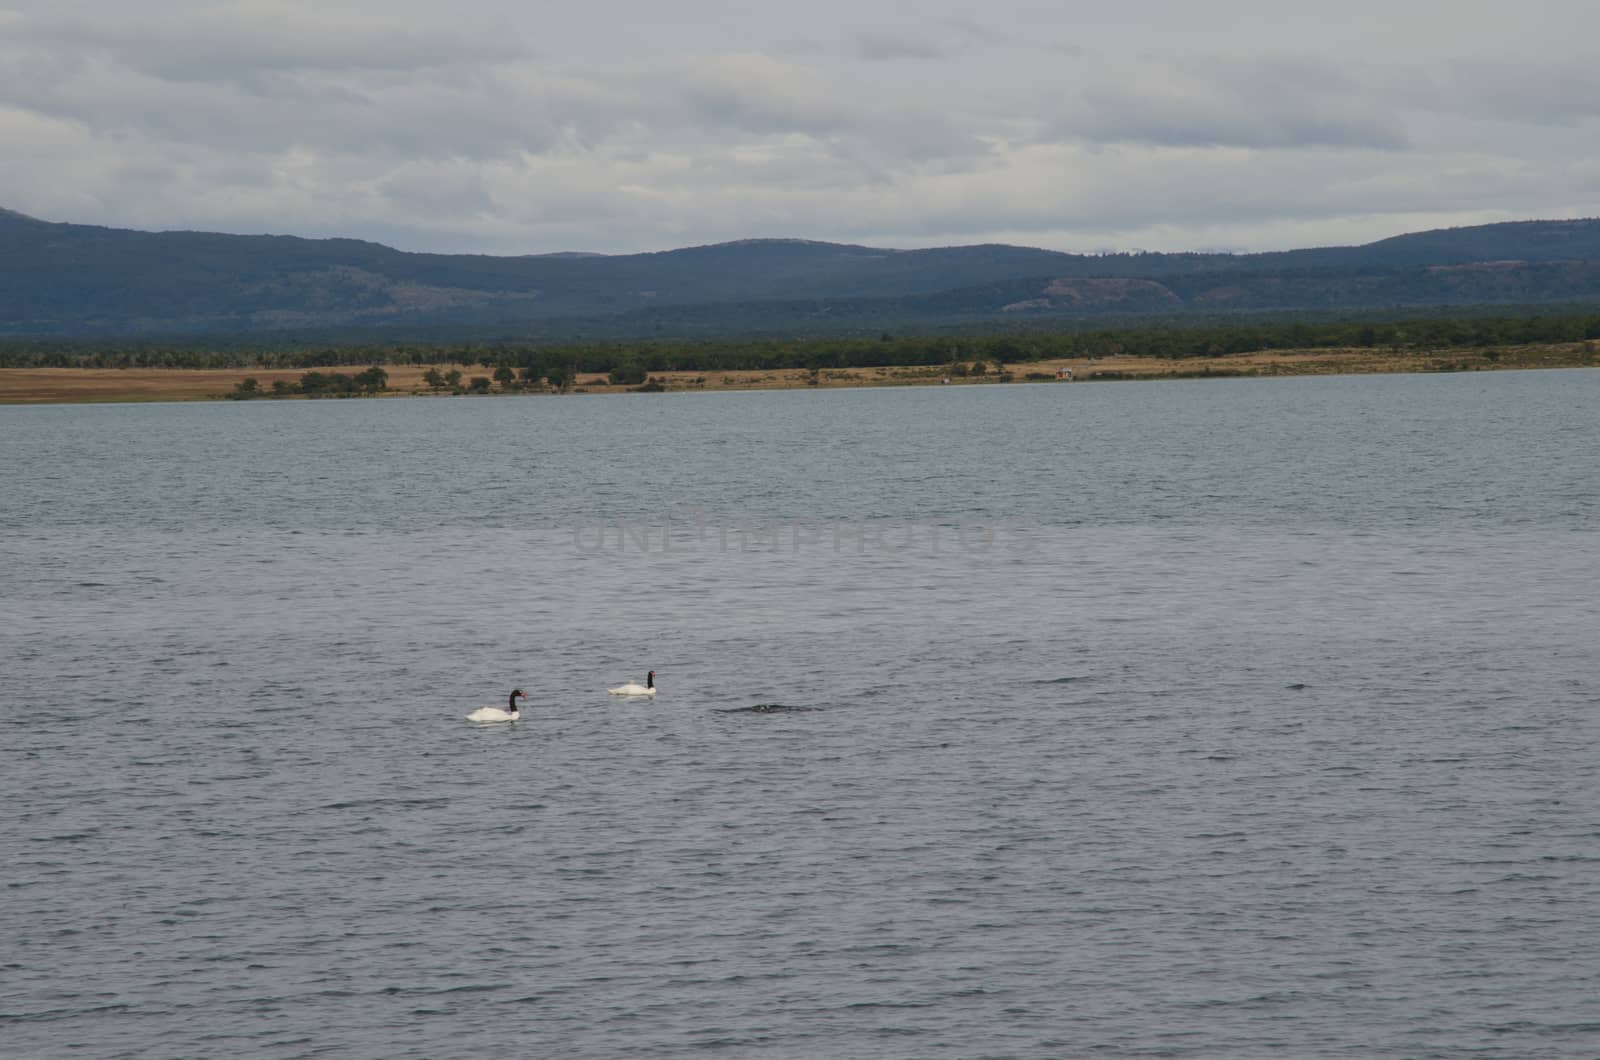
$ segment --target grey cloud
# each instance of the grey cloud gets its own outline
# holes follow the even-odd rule
[[[969,17],[947,16],[937,21],[966,44],[998,47],[1013,41],[1014,35],[1010,28],[1015,24],[1010,17],[1003,16],[996,22],[982,22]],[[1025,24],[1022,28],[1026,30],[1032,27]]]
[[[1119,234],[1111,245],[1190,250],[1197,243],[1181,241],[1183,231],[1250,231],[1248,246],[1273,246],[1275,228],[1311,227],[1327,233],[1349,223],[1380,236],[1413,228],[1471,221],[1489,203],[1512,216],[1542,205],[1547,212],[1581,212],[1585,184],[1594,176],[1554,170],[1508,175],[1492,157],[1446,158],[1326,149],[1303,152],[1213,154],[1184,149],[1130,147],[1107,151],[1039,149],[1010,160],[1005,170],[984,171],[956,181],[913,183],[879,199],[874,208],[849,211],[855,226],[841,235],[856,239],[917,228],[953,243],[993,239],[995,233],[1056,233],[1069,249],[1103,245],[1085,240],[1088,233]]]
[[[546,148],[560,133],[535,112],[496,105],[492,87],[459,78],[437,77],[424,82],[311,75],[274,78],[269,83],[213,85],[203,92],[134,72],[84,64],[53,83],[32,80],[19,84],[0,75],[0,96],[39,113],[77,122],[107,135],[143,137],[173,143],[260,152],[301,146],[320,150],[481,157]]]
[[[461,162],[454,163],[401,165],[375,181],[375,191],[395,206],[403,216],[446,216],[491,213],[494,208],[494,200],[482,168]]]
[[[1315,106],[1295,107],[1262,103],[1242,111],[1227,101],[1194,97],[1159,99],[1146,95],[1109,90],[1087,93],[1087,115],[1068,126],[1070,130],[1089,139],[1101,141],[1132,141],[1166,145],[1276,148],[1323,146],[1402,148],[1410,142],[1404,126],[1393,116],[1349,111],[1337,107]]]
[[[880,29],[859,31],[854,37],[854,50],[857,56],[865,61],[936,60],[956,58],[969,58],[976,52],[1005,45],[1013,39],[1011,33],[1000,26],[964,17],[944,17],[934,19],[928,24],[931,32]]]
[[[861,154],[900,156],[910,161],[939,156],[970,157],[987,151],[977,135],[979,120],[914,96],[904,99],[810,69],[758,55],[733,55],[655,66],[630,77],[643,115],[654,116],[679,127],[736,132],[748,136],[806,135],[822,144],[848,147]]]
[[[1258,99],[1286,92],[1297,97],[1320,97],[1352,94],[1362,83],[1348,63],[1336,64],[1318,56],[1306,54],[1254,54],[1245,59],[1227,56],[1185,58],[1166,64],[1192,81],[1209,82],[1222,86],[1239,99]]]
[[[1219,60],[1205,63],[1157,64],[1121,71],[1084,90],[1079,98],[1066,103],[1053,131],[1098,142],[1138,142],[1179,146],[1268,148],[1331,147],[1401,149],[1411,142],[1403,121],[1381,98],[1364,94],[1354,77],[1323,64],[1288,58],[1238,63]]]
[[[1211,244],[1224,232],[1250,232],[1250,238],[1228,237],[1232,245],[1271,245],[1281,226],[1315,226],[1332,233],[1342,220],[1365,225],[1376,236],[1404,229],[1392,216],[1452,223],[1493,201],[1501,209],[1569,209],[1595,186],[1596,171],[1511,169],[1490,156],[1438,157],[1330,149],[1262,154],[1132,146],[1098,148],[1043,145],[961,167],[903,164],[867,175],[859,165],[798,145],[753,158],[746,148],[703,151],[689,164],[616,147],[491,163],[384,161],[368,156],[274,155],[243,159],[230,152],[187,148],[174,157],[155,149],[129,156],[123,148],[59,129],[79,187],[73,192],[37,185],[16,207],[53,218],[160,227],[180,226],[378,238],[410,248],[528,252],[556,249],[630,250],[766,234],[915,245],[1003,239],[1079,249],[1099,245],[1184,249],[1186,232],[1202,232]],[[0,177],[9,187],[29,189],[6,164],[0,159]],[[44,134],[8,126],[0,113],[0,136]]]
[[[394,25],[380,18],[342,18],[273,6],[230,5],[223,8],[167,13],[136,18],[24,18],[11,20],[10,35],[17,40],[68,49],[77,54],[94,51],[134,70],[171,80],[206,81],[246,76],[265,70],[421,70],[460,63],[505,61],[529,54],[521,43],[484,36],[468,36],[447,27],[415,28]]]
[[[531,63],[523,46],[442,30],[389,26],[377,21],[237,6],[182,17],[168,14],[147,20],[10,18],[0,45],[0,101],[81,124],[107,135],[155,138],[175,144],[207,145],[257,153],[302,146],[327,150],[486,156],[547,147],[559,133],[540,110],[509,107],[497,73],[509,65]]]
[[[639,150],[665,149],[680,153],[695,143],[713,151],[741,141],[804,135],[841,156],[918,159],[947,154],[971,156],[984,150],[971,125],[934,105],[869,94],[860,86],[806,65],[756,54],[706,56],[633,67],[561,67],[531,60],[493,64],[465,60],[414,71],[382,65],[348,70],[257,68],[248,78],[233,72],[197,90],[194,83],[155,74],[143,66],[92,61],[36,36],[21,44],[0,42],[0,100],[102,132],[259,153],[301,147],[322,151],[428,158],[492,159],[597,147],[623,141]]]
[[[917,60],[943,59],[947,53],[945,49],[926,40],[913,36],[882,31],[859,33],[855,39],[855,51],[860,58],[870,61]]]
[[[1436,107],[1504,120],[1539,124],[1565,125],[1600,117],[1600,53],[1581,56],[1527,58],[1459,59],[1450,63],[1446,92],[1432,101]]]
[[[437,5],[394,0],[375,21],[353,0],[326,0],[325,9],[209,6],[190,20],[168,13],[142,24],[128,17],[0,16],[0,204],[57,219],[140,226],[362,235],[416,248],[510,252],[660,248],[761,234],[913,244],[994,240],[1182,248],[1186,239],[1257,247],[1356,225],[1383,235],[1425,222],[1464,223],[1491,210],[1550,216],[1594,202],[1600,168],[1570,128],[1593,117],[1600,88],[1582,57],[1533,62],[1461,59],[1424,68],[1377,55],[1358,61],[1256,48],[1246,57],[1164,55],[1126,62],[1088,20],[1066,53],[1049,49],[1074,23],[1000,3],[980,21],[928,12],[915,24],[857,1],[826,49],[804,40],[815,28],[795,18],[770,35],[795,45],[780,55],[704,31],[693,56],[672,48],[631,52],[596,28],[598,13],[572,15],[584,43],[533,30],[500,34],[439,24]],[[479,17],[502,0],[457,0],[459,27],[490,25]],[[879,59],[945,56],[940,62],[864,62],[869,51]]]
[[[812,38],[790,37],[775,41],[767,48],[771,54],[788,58],[796,58],[823,54],[827,49],[821,41]]]

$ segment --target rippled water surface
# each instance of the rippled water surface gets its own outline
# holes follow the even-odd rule
[[[1600,1053],[1600,471],[1600,372],[698,395],[0,408],[0,838],[0,1052],[7,1057],[673,1057],[1592,1057]],[[474,726],[462,717],[521,686],[530,700],[516,725]],[[655,701],[617,699],[604,690],[655,669]]]

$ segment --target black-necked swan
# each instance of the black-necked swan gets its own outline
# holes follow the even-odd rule
[[[508,709],[489,707],[480,708],[465,716],[466,720],[477,722],[516,722],[521,715],[516,701],[520,698],[526,698],[525,693],[520,689],[515,689],[510,694],[508,700]]]
[[[630,681],[618,687],[607,689],[611,695],[635,696],[654,696],[657,690],[654,685],[654,679],[655,671],[651,670],[647,676],[647,681],[645,685],[641,685],[636,682]]]

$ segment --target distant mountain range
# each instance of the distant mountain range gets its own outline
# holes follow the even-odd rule
[[[51,222],[0,209],[0,336],[106,336],[368,329],[391,336],[493,327],[530,338],[584,334],[686,336],[808,332],[1096,317],[1176,316],[1273,310],[1328,311],[1555,302],[1600,304],[1600,219],[1514,222],[1402,235],[1364,245],[1241,255],[1208,253],[1080,255],[1004,245],[895,250],[788,239],[760,239],[629,256],[569,253],[511,257],[410,253],[359,240],[183,232],[146,232]]]

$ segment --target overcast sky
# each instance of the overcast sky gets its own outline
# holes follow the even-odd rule
[[[1045,2],[664,0],[335,0],[217,3],[116,0],[0,0],[0,205],[46,219],[142,228],[358,236],[408,249],[503,253],[655,250],[750,237],[793,237],[900,247],[1000,241],[1056,249],[1268,249],[1363,242],[1406,231],[1511,219],[1600,215],[1600,4],[1590,0],[1415,0]]]

